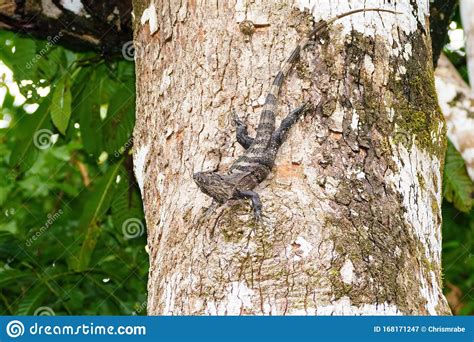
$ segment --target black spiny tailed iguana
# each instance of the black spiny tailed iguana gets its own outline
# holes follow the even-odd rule
[[[298,59],[301,51],[325,29],[333,22],[346,16],[357,13],[370,11],[387,12],[396,14],[397,12],[384,9],[357,9],[337,16],[327,21],[322,20],[316,23],[313,29],[307,36],[293,51],[274,79],[264,105],[256,132],[256,137],[252,138],[248,135],[247,126],[234,114],[234,121],[236,125],[236,134],[237,140],[246,150],[244,154],[236,160],[225,174],[221,174],[214,172],[198,172],[193,175],[194,180],[202,192],[210,196],[220,204],[233,199],[251,199],[255,217],[260,219],[262,206],[259,196],[253,189],[266,178],[272,169],[277,153],[289,130],[298,119],[309,107],[307,103],[289,113],[287,117],[283,119],[278,129],[275,130],[275,114],[278,95],[283,81]]]

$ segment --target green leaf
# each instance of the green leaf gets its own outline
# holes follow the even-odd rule
[[[118,306],[124,308],[124,309],[128,309],[127,303],[121,300],[117,294],[117,289],[114,285],[114,288],[107,284],[103,284],[99,281],[98,281],[92,276],[88,274],[86,276],[89,280],[90,282],[95,284],[99,289],[103,291],[107,298],[110,298],[115,301]]]
[[[49,110],[51,103],[51,96],[48,96],[43,99],[36,111],[32,114],[26,114],[25,112],[16,125],[21,125],[21,130],[17,129],[17,139],[11,153],[10,166],[20,166],[22,170],[28,169],[36,159],[38,150],[41,149],[48,148],[50,144],[48,139],[52,133],[48,128],[50,124],[48,120],[49,116]]]
[[[47,294],[47,288],[42,285],[40,285],[28,291],[25,296],[21,300],[17,310],[16,315],[30,315],[34,314],[37,309],[41,307],[43,301]]]
[[[21,271],[14,269],[10,269],[6,270],[4,269],[0,269],[0,288],[4,288],[8,285],[14,284],[17,285],[20,283],[27,281],[31,282],[34,278],[32,274],[30,272],[26,271]]]
[[[100,224],[103,217],[110,207],[116,188],[116,178],[120,168],[120,163],[116,163],[110,167],[106,173],[89,192],[84,200],[85,204],[79,223],[83,238],[79,250],[71,260],[71,263],[75,271],[82,271],[87,268],[90,262],[91,256],[94,250],[101,231]]]
[[[131,143],[130,139],[132,134],[135,118],[135,114],[134,110],[135,106],[135,93],[130,89],[124,86],[115,93],[110,100],[107,115],[106,121],[103,127],[103,136],[105,149],[109,154],[113,154],[122,150],[127,145]]]
[[[469,212],[473,206],[474,185],[467,172],[464,160],[460,153],[456,149],[452,143],[448,140],[448,146],[446,154],[446,158],[444,171],[443,184],[444,185],[443,192],[444,196],[448,202],[453,203],[457,209],[463,212]]]
[[[86,151],[96,157],[98,157],[103,150],[101,126],[102,122],[100,118],[100,91],[99,84],[96,73],[92,72],[91,68],[87,68],[80,71],[75,84],[75,88],[73,100],[73,107],[75,111],[75,115],[79,118],[80,129],[83,145]]]
[[[119,187],[112,203],[111,210],[113,223],[118,232],[123,234],[123,226],[125,221],[129,219],[134,219],[138,220],[143,218],[142,204],[139,195],[134,189],[129,186],[128,176],[125,170],[121,170],[120,174],[121,178],[120,187]]]
[[[8,88],[6,86],[5,88],[6,92],[4,97],[3,102],[1,106],[2,109],[7,108],[13,108],[13,106],[15,98],[16,97],[12,96]]]
[[[62,286],[61,290],[68,295],[61,299],[66,303],[69,308],[78,312],[83,308],[86,295],[83,291],[82,289],[77,286],[77,283],[72,283],[67,286]]]
[[[22,258],[26,258],[27,256],[24,250],[25,245],[23,241],[21,243],[15,238],[15,234],[7,231],[0,231],[0,260],[6,260],[11,258],[13,259],[18,258],[18,259]],[[3,279],[4,281],[2,274],[3,270],[0,270],[0,286]]]
[[[29,39],[15,38],[15,51],[14,55],[15,61],[14,66],[15,64],[14,72],[16,77],[20,77],[22,79],[29,79],[34,77],[37,66],[35,62],[36,52],[36,44],[34,40]]]
[[[43,57],[39,59],[37,63],[38,67],[37,74],[40,78],[48,81],[52,81],[55,77],[59,70],[61,65],[60,62],[60,57],[56,56],[64,54],[63,49],[57,48],[53,48],[47,52]]]
[[[53,94],[52,98],[51,111],[51,118],[53,123],[62,134],[65,135],[69,122],[71,114],[71,104],[72,98],[71,93],[70,80],[68,76],[64,76],[56,85]]]
[[[2,47],[0,50],[0,58],[13,72],[15,80],[29,80],[34,78],[36,73],[36,44],[35,40],[27,38],[23,38],[11,33],[3,33],[0,37],[0,44]]]

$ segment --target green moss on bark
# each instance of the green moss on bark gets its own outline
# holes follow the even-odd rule
[[[334,256],[330,266],[333,270],[328,276],[336,300],[347,295],[353,303],[394,303],[403,313],[423,312],[427,300],[420,294],[420,275],[429,280],[429,271],[439,274],[439,267],[426,257],[426,248],[414,234],[413,228],[404,215],[403,200],[398,193],[386,186],[386,180],[380,170],[390,169],[394,172],[399,172],[398,167],[393,161],[393,147],[402,144],[410,153],[414,145],[434,158],[443,161],[445,150],[445,122],[437,102],[429,49],[424,37],[418,33],[408,37],[402,37],[402,45],[411,44],[412,56],[407,60],[400,55],[390,58],[390,75],[384,77],[366,72],[364,62],[367,58],[373,62],[375,69],[385,67],[378,64],[385,60],[387,55],[393,53],[377,40],[354,31],[350,40],[345,42],[345,69],[327,66],[333,73],[332,78],[350,80],[347,84],[339,86],[352,99],[340,102],[346,113],[355,110],[359,117],[356,133],[344,131],[344,139],[339,140],[341,150],[352,138],[371,155],[353,169],[361,169],[365,175],[363,181],[356,180],[345,174],[340,175],[338,189],[333,199],[338,206],[337,212],[344,218],[328,216],[324,226],[332,231],[330,237],[334,243]],[[357,283],[344,284],[339,271],[348,257],[353,264],[355,273],[359,272],[361,276]],[[322,51],[326,60],[339,48],[333,42]],[[330,93],[322,112],[329,117],[335,109],[326,103],[334,102]],[[421,191],[426,190],[426,183],[420,170],[416,175]],[[433,201],[433,213],[439,213],[437,201]]]
[[[391,105],[396,109],[394,143],[400,143],[410,150],[414,142],[419,148],[438,158],[443,161],[446,148],[446,129],[444,118],[438,104],[434,82],[434,77],[430,54],[423,36],[416,34],[406,40],[412,47],[412,57],[407,61],[403,61],[403,67],[407,70],[402,75],[399,71],[399,59],[392,61],[391,66],[396,71],[391,73],[387,87],[393,97]],[[400,137],[409,137],[406,140]]]

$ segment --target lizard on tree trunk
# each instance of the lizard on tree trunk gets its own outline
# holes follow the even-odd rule
[[[326,21],[321,19],[301,43],[296,47],[275,77],[266,98],[257,129],[255,138],[248,136],[247,127],[234,112],[234,121],[236,125],[236,136],[239,143],[246,150],[244,154],[236,160],[225,174],[220,174],[214,171],[198,172],[193,175],[194,180],[202,192],[213,198],[217,203],[222,204],[229,200],[236,199],[251,199],[255,217],[258,221],[261,216],[262,205],[259,196],[253,189],[267,177],[273,167],[277,152],[284,141],[289,130],[296,122],[303,113],[309,109],[308,102],[292,111],[282,121],[279,128],[275,130],[275,114],[278,95],[283,81],[297,61],[303,49],[333,22],[346,16],[361,12],[374,11],[398,14],[394,11],[385,9],[358,9],[341,14]]]

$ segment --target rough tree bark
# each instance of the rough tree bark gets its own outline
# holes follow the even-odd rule
[[[55,43],[76,51],[101,51],[105,57],[117,56],[126,43],[128,48],[132,35],[131,14],[132,0],[109,0],[105,1],[81,0],[35,0],[31,1],[19,0],[0,0],[0,28],[42,39],[49,39],[61,33],[66,34],[64,38]],[[433,59],[435,65],[447,39],[447,29],[457,4],[457,0],[432,0],[430,7],[430,32],[432,37]],[[129,58],[128,51],[125,57]]]
[[[369,13],[355,15],[335,23],[325,38],[304,53],[296,69],[285,82],[280,99],[280,117],[309,98],[319,109],[307,115],[291,130],[288,140],[281,149],[272,175],[256,189],[262,198],[265,218],[261,224],[254,223],[248,202],[233,202],[206,216],[211,200],[200,192],[192,180],[192,172],[204,170],[225,170],[242,151],[235,141],[230,108],[235,108],[254,128],[271,80],[298,40],[311,28],[313,20],[326,19],[350,9],[346,2],[335,4],[329,0],[301,1],[291,5],[284,1],[224,2],[171,2],[134,0],[135,41],[139,51],[136,62],[138,98],[134,146],[135,172],[142,191],[147,221],[150,261],[148,314],[450,314],[441,290],[441,176],[445,147],[445,124],[436,100],[427,17],[427,1],[401,0],[394,5],[381,0],[350,2],[351,8],[382,7],[401,11],[401,15]],[[251,21],[254,25],[238,25],[245,20]]]

